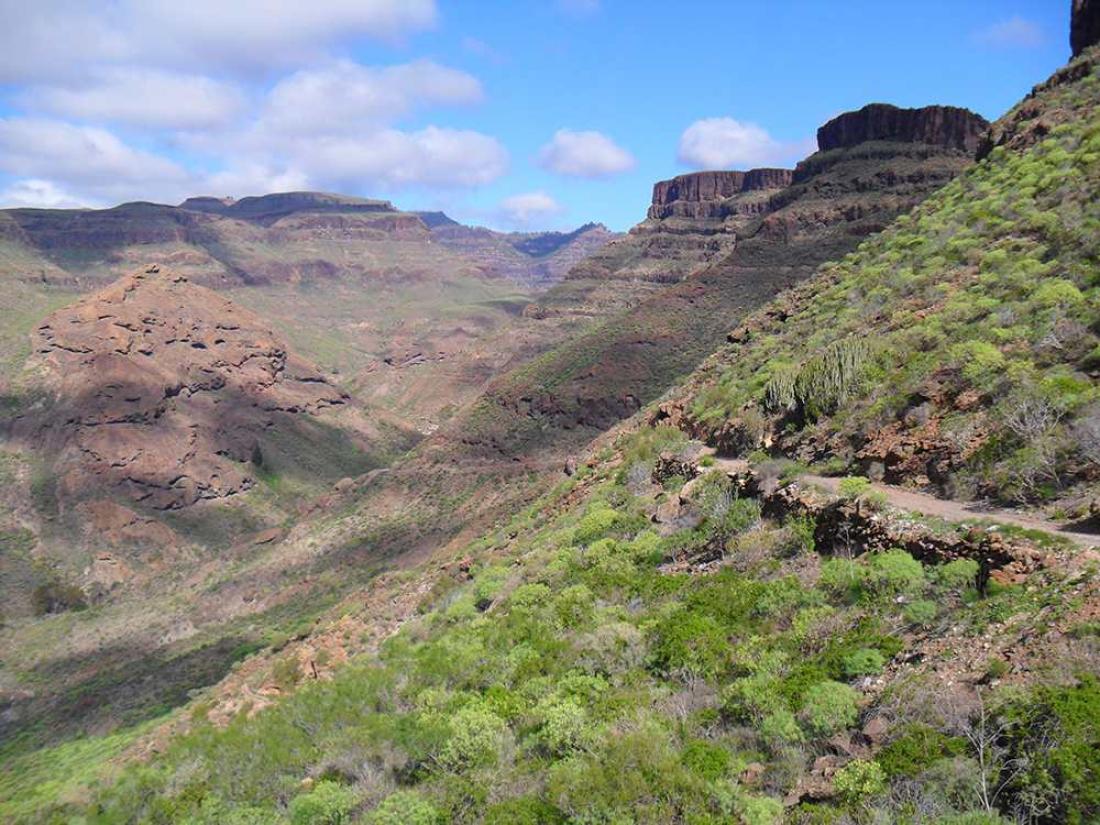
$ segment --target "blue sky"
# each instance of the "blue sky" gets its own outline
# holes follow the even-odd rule
[[[965,106],[994,119],[1068,59],[1069,0],[927,0],[921,3],[820,0],[659,2],[655,0],[466,0],[191,0],[112,0],[98,4],[72,0],[0,1],[0,205],[106,205],[133,198],[175,202],[190,194],[245,195],[292,188],[318,188],[390,199],[403,208],[444,209],[459,219],[505,228],[565,228],[593,219],[624,230],[643,217],[653,181],[696,169],[792,164],[810,152],[816,127],[840,112],[878,101],[913,106],[940,103]]]

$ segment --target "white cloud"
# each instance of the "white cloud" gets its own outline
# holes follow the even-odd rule
[[[426,60],[411,63],[380,68],[364,66],[350,61],[342,61],[325,68],[300,71],[279,82],[271,91],[260,128],[290,133],[356,132],[367,126],[389,123],[418,108],[435,105],[459,105],[477,103],[484,99],[480,81],[467,73]]]
[[[180,129],[197,129],[224,125],[240,111],[243,105],[242,96],[235,87],[206,77],[156,70],[116,67],[95,71],[83,81],[65,85],[34,87],[19,95],[19,102],[26,108],[83,120]]]
[[[630,153],[616,144],[611,138],[597,131],[574,131],[562,129],[556,132],[551,141],[541,148],[538,158],[539,164],[549,170],[565,176],[592,178],[608,177],[633,169],[636,160]]]
[[[132,194],[136,191],[161,192],[167,187],[179,187],[187,181],[188,173],[181,167],[166,158],[128,146],[110,132],[100,128],[86,127],[45,119],[13,117],[0,119],[0,169],[15,176],[55,182],[61,181],[80,195],[110,200],[121,193]]]
[[[561,212],[562,208],[553,197],[542,191],[535,191],[515,195],[505,198],[500,205],[500,212],[507,223],[520,226],[526,226],[534,220],[543,219]]]
[[[196,193],[243,194],[310,188],[365,192],[412,187],[445,189],[481,186],[507,172],[509,153],[495,137],[476,131],[432,125],[398,129],[401,120],[431,107],[473,105],[485,99],[481,83],[474,75],[424,59],[391,66],[366,66],[337,56],[365,37],[389,40],[436,24],[436,0],[189,0],[112,0],[92,10],[84,0],[0,0],[0,84],[6,83],[19,113],[0,118],[0,172],[15,182],[3,193],[11,202],[108,203],[136,199],[171,201]]]
[[[764,128],[752,123],[740,122],[729,117],[698,119],[684,131],[680,139],[678,157],[682,163],[697,169],[724,169],[750,167],[781,163],[795,159],[813,148],[805,142],[785,143],[774,139]]]
[[[192,67],[196,65],[254,71],[290,65],[322,56],[331,46],[364,38],[392,40],[435,25],[437,18],[435,0],[180,0],[125,0],[92,6],[84,0],[0,0],[0,13],[5,24],[0,29],[0,82],[50,78],[79,79],[81,66],[99,62],[127,62],[150,66]]]
[[[275,168],[258,162],[246,160],[236,163],[231,167],[202,176],[189,190],[190,195],[205,194],[236,197],[277,192],[309,190],[316,188],[307,174],[301,170],[288,168]]]
[[[75,208],[94,205],[66,192],[48,180],[34,179],[17,180],[0,192],[0,208],[34,207],[39,208]]]
[[[1018,15],[996,22],[977,32],[975,36],[978,42],[989,46],[1005,48],[1033,48],[1043,45],[1045,38],[1042,28],[1036,23]]]
[[[360,136],[319,137],[292,143],[283,150],[292,156],[291,167],[302,169],[310,178],[338,188],[430,186],[441,187],[472,187],[490,183],[505,173],[508,166],[508,152],[496,139],[478,132],[430,126],[415,132],[388,129]]]

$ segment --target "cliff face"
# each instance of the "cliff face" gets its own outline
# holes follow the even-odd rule
[[[1070,37],[1073,56],[1077,56],[1088,47],[1100,41],[1100,0],[1072,0],[1071,37]]]
[[[869,141],[879,141],[927,144],[974,154],[989,125],[985,119],[966,109],[942,106],[930,106],[917,109],[905,109],[886,104],[869,104],[858,111],[843,114],[826,123],[817,132],[818,147],[822,151],[850,147]]]
[[[791,171],[783,169],[755,169],[747,172],[733,171],[707,171],[684,175],[654,184],[652,204],[648,212],[649,219],[662,219],[674,216],[692,218],[717,218],[723,216],[722,202],[729,198],[745,193],[785,188],[791,181]]]

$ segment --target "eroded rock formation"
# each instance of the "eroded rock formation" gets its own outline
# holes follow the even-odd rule
[[[35,358],[46,372],[57,399],[38,434],[56,455],[61,494],[77,496],[86,490],[114,491],[156,509],[174,509],[236,493],[251,487],[256,466],[264,461],[259,444],[268,430],[345,402],[346,398],[311,365],[289,352],[261,319],[214,292],[152,265],[48,317],[34,332]]]
[[[747,172],[735,171],[707,171],[683,175],[654,184],[652,204],[648,212],[649,219],[662,219],[674,216],[693,218],[717,218],[723,216],[723,204],[725,200],[744,193],[780,189],[791,184],[791,170],[773,168],[769,169],[755,169]]]
[[[990,124],[984,118],[963,108],[944,106],[931,106],[914,109],[906,109],[887,104],[876,103],[868,105],[857,111],[845,113],[824,124],[816,133],[820,151],[851,147],[869,141],[881,141],[925,144],[963,151],[973,156]]]

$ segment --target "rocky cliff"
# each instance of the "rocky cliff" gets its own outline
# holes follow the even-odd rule
[[[652,203],[648,212],[649,219],[662,219],[674,216],[692,218],[716,218],[724,216],[723,202],[737,195],[752,192],[780,189],[790,185],[792,171],[784,169],[754,169],[747,172],[733,171],[707,171],[684,175],[654,184]]]
[[[311,365],[289,351],[260,318],[214,292],[154,266],[120,279],[109,287],[49,316],[34,332],[34,358],[55,398],[48,413],[29,416],[15,426],[19,435],[54,456],[61,498],[79,498],[93,490],[97,495],[120,496],[156,510],[184,508],[200,500],[224,498],[250,488],[264,462],[264,444],[329,408],[344,405],[348,398]]]
[[[1070,37],[1072,52],[1075,57],[1090,46],[1100,41],[1100,0],[1072,0],[1071,33]]]
[[[823,151],[851,147],[869,141],[879,141],[927,144],[974,154],[989,125],[985,119],[966,109],[946,106],[931,106],[915,109],[906,109],[887,104],[874,103],[854,112],[845,113],[826,123],[817,132],[818,150]]]

